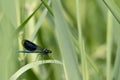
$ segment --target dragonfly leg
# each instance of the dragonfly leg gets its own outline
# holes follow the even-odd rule
[[[26,58],[27,57],[27,53],[24,53],[24,57]]]
[[[40,58],[41,60],[43,65],[45,58],[44,54],[38,54],[36,57],[35,61],[39,60]]]
[[[37,54],[35,61],[39,60],[40,54]]]
[[[53,57],[49,55],[47,55],[48,57],[54,61],[55,64],[55,61]]]

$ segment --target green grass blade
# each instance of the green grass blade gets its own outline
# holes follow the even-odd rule
[[[108,17],[107,30],[107,50],[106,48],[107,52],[107,56],[106,54],[107,62],[107,69],[106,67],[107,73],[106,72],[107,76],[106,78],[108,78],[105,80],[112,80],[112,75],[110,74],[112,74],[111,70],[112,72],[111,67],[111,61],[112,47],[112,29],[113,31],[112,26],[113,22],[112,18],[112,14],[108,11]]]
[[[113,0],[103,0],[103,1],[108,8],[111,12],[115,18],[119,23],[120,25],[120,10],[116,5]]]
[[[112,78],[114,80],[120,80],[120,71],[119,73],[120,65],[120,36],[119,38],[120,32],[120,24],[118,24],[118,21],[117,23],[115,19],[114,22],[116,24],[112,25],[114,26],[113,30],[114,28],[114,36],[113,36],[115,40],[117,47],[115,55],[115,59],[113,71]]]
[[[26,24],[31,18],[38,10],[41,6],[43,4],[41,3],[31,15],[19,26],[16,31],[15,34],[17,33],[18,34],[23,28]]]
[[[79,5],[80,7],[79,0],[76,0],[76,8],[77,22],[78,29],[79,41],[79,48],[81,55],[81,59],[82,63],[81,61],[82,65],[81,63],[82,67],[82,72],[83,80],[88,80],[89,78],[88,72],[89,74],[88,70],[87,59],[85,54],[86,54],[84,42],[82,35],[82,29],[80,21],[80,10]]]
[[[80,74],[79,72],[78,65],[75,58],[76,58],[75,54],[74,47],[72,44],[72,42],[70,36],[68,32],[68,27],[67,22],[66,22],[62,12],[62,6],[59,0],[52,0],[52,6],[54,15],[54,19],[56,27],[56,34],[58,42],[62,56],[64,64],[64,66],[65,76],[66,80],[81,80]]]
[[[11,76],[9,80],[17,80],[18,77],[28,70],[36,66],[41,65],[47,63],[53,63],[62,65],[63,64],[59,61],[55,60],[45,60],[43,61],[38,61],[30,63],[26,65],[19,69],[16,73]]]
[[[35,39],[36,35],[42,24],[45,19],[45,18],[47,14],[48,10],[47,11],[46,7],[39,19],[35,26],[35,29],[31,36],[30,40],[33,41]],[[51,1],[49,0],[48,5],[50,5]]]
[[[114,67],[113,76],[113,80],[119,80],[120,78],[119,79],[120,73],[119,75],[120,62],[120,42],[119,40],[118,47],[116,57],[115,66]]]
[[[51,14],[53,17],[53,13],[51,7],[49,6],[45,0],[41,0],[43,4],[48,10]]]
[[[2,12],[0,14],[0,23],[3,17],[4,16]]]
[[[14,3],[18,1],[15,0],[0,0],[0,66],[1,64],[0,69],[0,80],[8,80],[8,79],[12,73],[19,67],[15,65],[17,65],[17,56],[16,58],[17,54],[16,55],[14,51],[15,51],[17,47],[16,46],[16,40],[15,40],[11,38],[13,33],[15,30],[15,26],[17,25],[16,14],[16,7],[19,6]]]

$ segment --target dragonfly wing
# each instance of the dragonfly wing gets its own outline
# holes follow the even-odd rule
[[[24,40],[23,43],[24,48],[30,51],[35,51],[36,50],[38,46],[30,41],[26,40]]]

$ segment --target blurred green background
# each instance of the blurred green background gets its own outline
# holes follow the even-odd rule
[[[24,53],[18,53],[17,50],[24,50],[22,43],[22,39],[27,39],[37,44],[44,48],[52,50],[52,54],[49,54],[56,60],[62,62],[62,64],[52,63],[45,64],[41,63],[40,65],[34,65],[33,67],[26,71],[23,68],[23,73],[19,76],[14,76],[19,78],[16,80],[120,80],[120,71],[119,73],[120,65],[120,41],[119,37],[120,31],[120,1],[118,0],[61,0],[0,0],[0,80],[8,80],[12,76],[21,68],[28,64],[35,62],[37,54],[29,54],[25,57]]]

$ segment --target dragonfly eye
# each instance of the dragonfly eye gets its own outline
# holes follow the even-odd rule
[[[45,54],[49,53],[52,53],[52,51],[47,49],[43,49],[43,53],[47,53]]]

